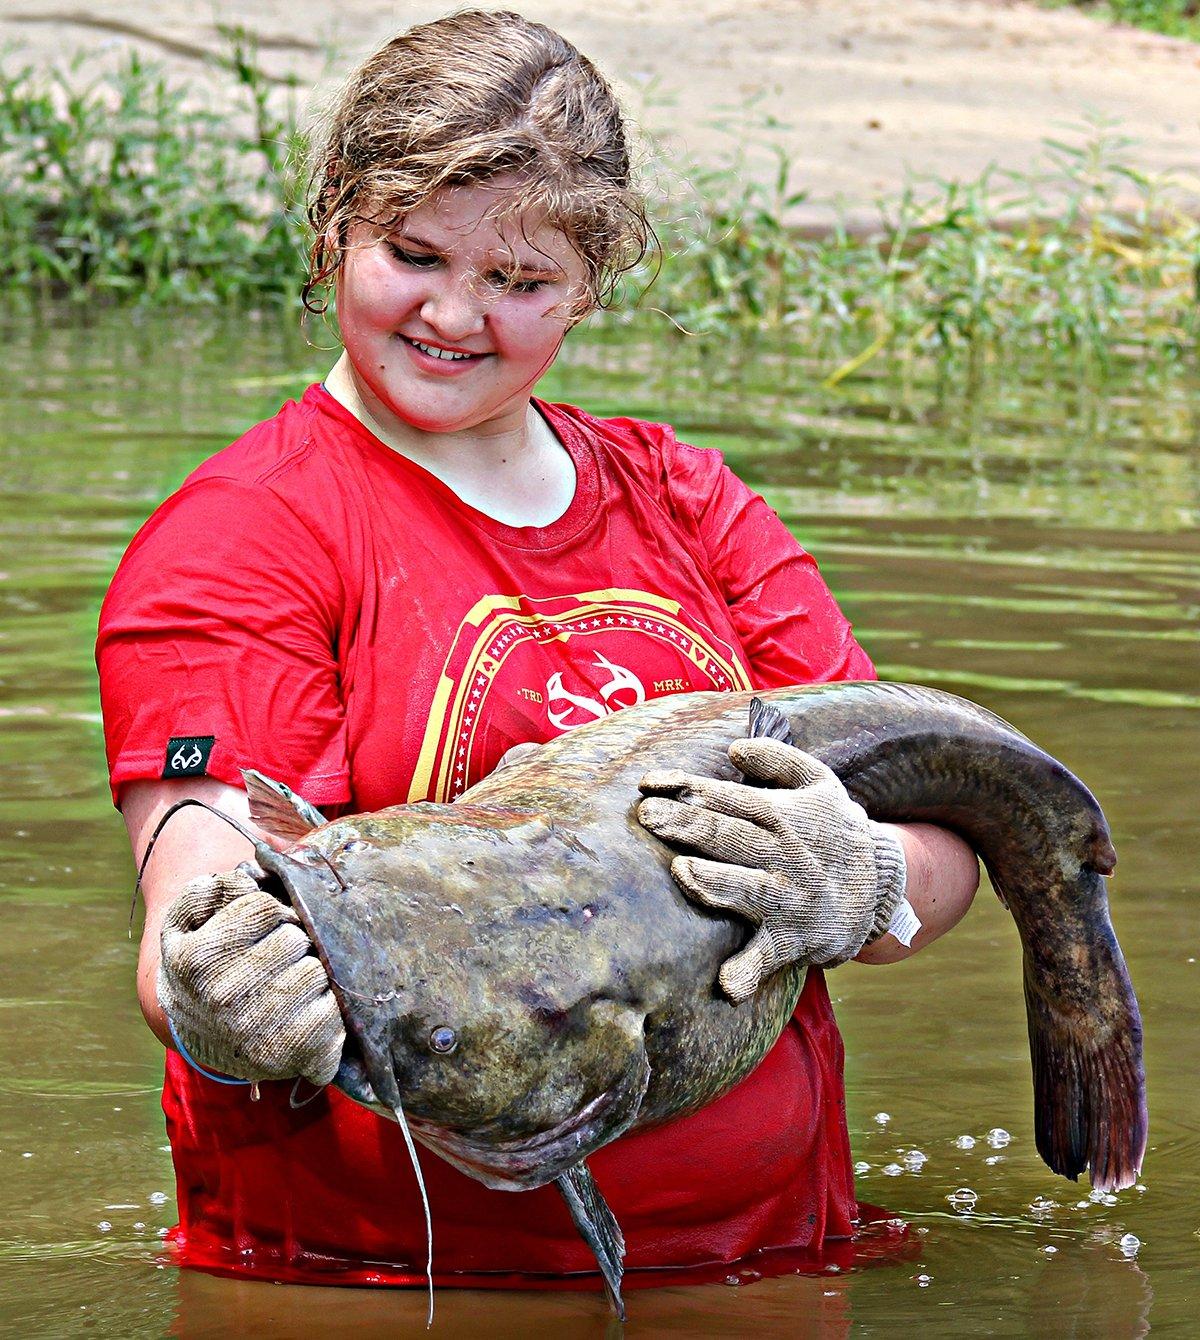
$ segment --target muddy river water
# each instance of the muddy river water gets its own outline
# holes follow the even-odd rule
[[[628,1335],[1007,1335],[1115,1337],[1197,1333],[1200,1280],[1200,941],[1196,916],[1200,775],[1200,385],[1117,369],[1102,390],[1081,394],[1049,374],[948,399],[920,375],[905,384],[879,373],[826,393],[800,351],[686,344],[658,332],[579,336],[550,379],[549,393],[595,410],[672,420],[684,440],[719,447],[815,553],[884,677],[930,683],[974,697],[1008,718],[1083,775],[1106,807],[1121,858],[1110,896],[1146,1023],[1151,1135],[1142,1184],[1107,1201],[1050,1174],[1035,1155],[1017,936],[1007,915],[986,892],[958,931],[907,965],[841,968],[829,978],[846,1039],[850,1128],[861,1196],[904,1218],[914,1246],[904,1259],[817,1275],[631,1293]],[[390,1335],[425,1331],[421,1294],[246,1284],[177,1271],[161,1238],[173,1221],[173,1180],[158,1101],[162,1051],[141,1022],[133,992],[134,946],[125,935],[131,872],[122,826],[107,797],[91,648],[98,602],[126,541],[152,507],[195,464],[326,370],[333,357],[301,339],[291,318],[238,320],[45,312],[0,318],[8,366],[0,395],[0,1332],[26,1335],[203,1336]],[[599,1295],[440,1291],[434,1335],[615,1335]]]

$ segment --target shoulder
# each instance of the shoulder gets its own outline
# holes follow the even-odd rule
[[[105,617],[132,598],[143,600],[152,592],[181,595],[202,592],[215,601],[214,587],[232,590],[285,585],[293,589],[319,584],[326,589],[341,590],[342,584],[334,557],[339,550],[336,496],[341,470],[322,448],[306,395],[303,401],[286,403],[280,411],[201,464],[157,507],[132,539],[105,598]]]
[[[694,505],[704,503],[731,475],[719,450],[694,446],[679,440],[675,429],[668,424],[622,416],[598,417],[570,404],[547,404],[542,406],[554,425],[561,430],[564,425],[581,434],[611,468],[635,477],[641,485],[675,507],[690,511]]]
[[[164,531],[172,534],[184,531],[205,539],[206,544],[220,542],[214,530],[225,536],[237,534],[240,542],[254,544],[282,531],[326,546],[336,528],[330,524],[347,472],[337,437],[337,427],[322,410],[323,393],[313,385],[299,401],[291,401],[195,468],[178,489],[160,504],[135,537],[131,551]]]
[[[310,386],[300,401],[288,401],[271,417],[259,423],[194,469],[184,482],[183,488],[202,482],[222,481],[232,484],[286,492],[294,479],[321,457],[323,441],[329,436],[320,412],[320,387]]]

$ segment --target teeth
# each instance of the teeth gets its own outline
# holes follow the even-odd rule
[[[415,347],[430,355],[443,360],[460,360],[474,356],[466,353],[458,353],[433,347],[417,340],[411,340]]]

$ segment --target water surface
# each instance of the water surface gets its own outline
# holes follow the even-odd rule
[[[966,400],[940,396],[930,377],[871,375],[824,393],[811,362],[795,349],[680,343],[657,331],[579,335],[549,382],[549,394],[603,412],[667,419],[685,440],[719,447],[814,552],[883,674],[962,691],[1009,718],[1086,778],[1107,808],[1120,856],[1113,916],[1144,1006],[1152,1138],[1141,1185],[1105,1204],[1048,1172],[1034,1154],[1018,941],[1008,916],[984,893],[961,929],[907,965],[842,968],[829,978],[846,1038],[850,1126],[863,1197],[888,1206],[914,1227],[914,1259],[863,1271],[630,1294],[630,1335],[855,1334],[1137,1336],[1154,1329],[1194,1334],[1200,1249],[1200,1119],[1195,1112],[1200,971],[1196,929],[1196,815],[1200,810],[1200,463],[1196,383],[1152,381],[1126,367],[1101,391],[1082,393],[1044,371]],[[0,397],[0,1195],[0,1330],[37,1335],[371,1335],[423,1330],[425,1300],[417,1292],[300,1289],[178,1273],[159,1237],[173,1221],[173,1180],[158,1101],[162,1051],[141,1022],[133,992],[135,948],[124,933],[131,873],[122,824],[108,802],[90,648],[106,579],[135,527],[190,468],[326,370],[334,355],[305,343],[290,321],[45,312],[1,319],[9,366]],[[598,1295],[440,1292],[438,1334],[604,1336],[608,1322]]]

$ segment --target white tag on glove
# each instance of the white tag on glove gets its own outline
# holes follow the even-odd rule
[[[922,928],[922,924],[911,904],[902,896],[895,909],[886,931],[906,947],[911,947],[912,940]]]

